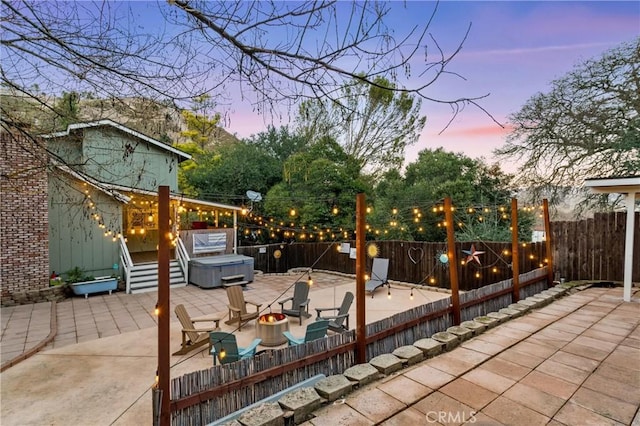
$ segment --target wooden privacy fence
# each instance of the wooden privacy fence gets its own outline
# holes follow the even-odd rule
[[[190,373],[173,379],[171,383],[171,423],[178,426],[209,423],[320,373],[327,375],[339,374],[356,363],[354,330],[340,334],[336,334],[298,346],[270,350],[251,358]],[[391,352],[396,348],[445,330],[453,324],[453,309],[450,297],[423,305],[367,325],[366,351],[368,360],[378,355]],[[460,294],[461,319],[466,320],[498,310],[512,302],[512,280],[508,279],[479,289]],[[546,288],[547,276],[546,268],[541,268],[520,275],[520,298],[524,298]]]
[[[611,213],[596,213],[593,218],[577,221],[550,222],[553,255],[556,278],[562,277],[568,280],[597,280],[622,281],[624,273],[626,218],[626,212],[615,212]],[[640,213],[635,213],[634,240],[634,254],[633,265],[640,265]],[[640,267],[634,267],[632,281],[636,282],[640,281]]]
[[[318,243],[298,243],[279,245],[238,247],[238,253],[254,257],[254,268],[267,273],[283,273],[293,268],[309,267],[355,275],[355,260],[347,254],[337,251],[341,243],[322,242]],[[417,284],[428,284],[440,287],[448,287],[449,279],[448,265],[439,261],[440,254],[447,252],[447,243],[394,241],[368,242],[378,247],[378,257],[390,259],[388,275],[388,279]],[[459,289],[466,291],[482,287],[511,277],[511,242],[475,242],[475,249],[484,253],[478,256],[482,264],[474,262],[464,265],[458,264]],[[546,265],[545,243],[526,243],[519,251],[520,272],[526,272]],[[469,250],[472,243],[455,243],[459,259],[463,259],[467,256],[462,250]],[[372,259],[367,257],[367,270],[371,271]],[[351,247],[355,247],[355,241],[348,241]],[[280,252],[279,259],[274,256],[276,250]]]

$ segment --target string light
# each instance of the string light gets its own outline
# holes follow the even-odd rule
[[[388,292],[387,297],[390,301],[391,297],[390,286],[388,286]]]
[[[407,209],[413,216],[409,218],[403,218],[403,207],[394,207],[390,209],[390,213],[397,216],[385,221],[387,229],[383,227],[378,229],[370,224],[366,224],[366,232],[376,236],[391,235],[398,230],[404,232],[423,233],[429,231],[420,225],[422,214],[421,207],[414,205]],[[318,226],[309,226],[309,230],[313,229],[313,232],[300,232],[299,228],[306,229],[302,226],[290,221],[279,221],[281,228],[268,230],[273,234],[273,238],[277,238],[287,231],[286,238],[309,241],[315,239],[319,241],[329,240],[329,235],[339,235],[337,229],[324,228],[325,232],[324,238],[320,235]],[[477,222],[484,223],[490,220],[488,214],[496,213],[495,219],[508,218],[509,207],[496,205],[492,206],[468,206],[463,208],[459,206],[452,206],[451,210],[478,215],[473,219]],[[278,218],[260,217],[254,215],[249,211],[245,220],[252,223],[249,229],[264,227],[266,222],[278,223]],[[432,209],[434,213],[444,212],[444,206],[440,203],[425,209]],[[339,231],[347,239],[355,230],[344,230],[340,227]],[[455,222],[460,229],[464,229],[468,224],[458,218]],[[340,205],[334,204],[329,207],[332,213],[341,211]],[[290,206],[289,211],[299,218],[300,213],[296,208]],[[432,225],[442,229],[443,225],[442,221],[437,221]],[[413,223],[416,228],[404,226],[405,220]],[[366,206],[367,214],[373,211],[373,206]],[[240,232],[246,232],[244,226],[239,225]],[[256,231],[251,231],[249,235],[259,233]],[[231,215],[227,211],[224,215]]]
[[[410,296],[410,300],[414,300],[413,287],[411,290]]]
[[[160,310],[158,304],[155,305],[154,314],[155,316],[159,316]]]

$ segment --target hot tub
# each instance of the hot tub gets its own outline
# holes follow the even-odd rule
[[[233,276],[243,275],[242,281],[252,282],[254,277],[254,259],[248,256],[233,254],[223,255],[197,258],[190,260],[189,265],[189,282],[203,288],[212,288],[222,286],[222,277]]]
[[[256,337],[262,339],[261,345],[266,346],[277,346],[286,343],[287,339],[283,334],[284,331],[289,331],[289,319],[285,314],[279,313],[267,313],[269,314],[264,314],[259,317],[256,323]]]

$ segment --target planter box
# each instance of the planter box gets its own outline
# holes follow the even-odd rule
[[[86,299],[89,294],[104,292],[108,291],[110,295],[112,291],[117,289],[117,285],[118,283],[116,278],[108,277],[98,278],[94,280],[81,282],[70,284],[71,289],[75,295],[84,295]]]

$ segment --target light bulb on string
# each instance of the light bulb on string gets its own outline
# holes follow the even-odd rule
[[[308,286],[312,286],[313,285],[313,281],[309,273],[307,282]]]
[[[413,287],[411,290],[410,296],[410,300],[414,300]]]
[[[387,298],[390,300],[391,298],[390,286],[389,285],[388,290]]]

